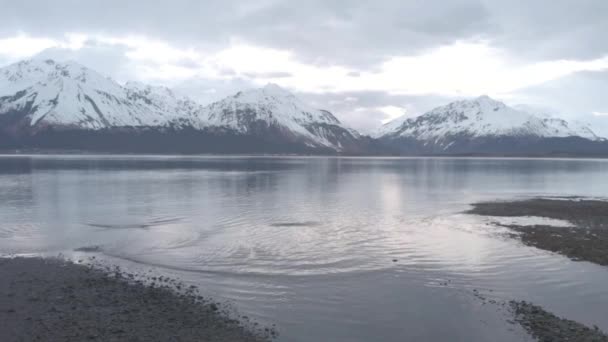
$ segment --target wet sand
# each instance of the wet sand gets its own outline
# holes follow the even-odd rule
[[[587,261],[608,266],[608,202],[603,201],[570,199],[565,200],[549,199],[531,199],[531,200],[507,202],[489,202],[475,203],[467,213],[477,215],[501,217],[515,217],[532,216],[563,220],[571,223],[574,227],[558,227],[547,225],[501,225],[509,228],[517,234],[511,235],[521,240],[524,244],[564,255],[576,261]]]
[[[243,323],[228,317],[216,303],[205,301],[194,288],[185,289],[181,293],[173,289],[183,287],[167,278],[155,278],[149,285],[136,280],[133,275],[121,273],[118,269],[112,272],[56,259],[15,258],[11,259],[0,259],[0,341],[6,342],[19,341],[254,341],[269,341],[274,334],[272,330],[261,328],[253,329],[258,326],[250,322]]]

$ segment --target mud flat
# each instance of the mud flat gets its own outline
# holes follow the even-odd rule
[[[473,204],[473,208],[466,213],[471,214],[498,217],[541,217],[566,221],[570,223],[571,227],[562,227],[536,224],[532,225],[500,224],[514,231],[513,237],[519,238],[524,244],[564,255],[576,261],[588,261],[608,267],[608,202],[595,200],[571,199],[530,199],[530,200],[506,202],[483,202]]]
[[[215,303],[205,300],[192,288],[179,292],[173,288],[182,286],[162,277],[156,278],[150,284],[135,280],[134,276],[116,270],[112,272],[56,259],[22,258],[0,259],[0,341],[6,342],[19,341],[254,341],[269,341],[275,333],[269,329],[259,328],[251,322],[241,322],[231,318]]]

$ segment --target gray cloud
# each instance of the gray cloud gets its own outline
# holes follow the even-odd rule
[[[574,119],[591,124],[594,130],[601,135],[608,137],[608,116],[599,116],[593,115],[594,112],[603,113],[608,113],[608,101],[606,101],[606,95],[608,92],[608,71],[602,72],[583,72],[572,75],[550,82],[523,90],[515,94],[517,100],[524,103],[535,104],[550,108],[561,116],[567,119]]]
[[[176,65],[181,67],[193,69],[197,68],[201,66],[199,62],[198,61],[186,58],[183,58],[174,63]]]
[[[338,119],[352,127],[364,133],[368,133],[381,126],[383,121],[390,117],[379,109],[379,107],[392,106],[403,108],[403,115],[414,116],[420,115],[437,106],[454,100],[455,98],[428,95],[424,96],[396,95],[392,95],[382,92],[369,92],[351,92],[329,93],[320,94],[314,93],[297,93],[298,96],[315,107],[331,111]]]
[[[596,58],[608,53],[608,44],[604,32],[608,32],[608,22],[605,18],[608,14],[608,2],[600,0],[583,0],[574,2],[569,0],[539,1],[516,0],[506,1],[493,1],[485,0],[486,4],[492,9],[490,19],[495,25],[490,37],[496,45],[511,49],[521,58],[568,59],[566,58],[587,59]]]
[[[594,112],[608,112],[608,103],[605,98],[608,90],[608,71],[602,72],[582,72],[561,78],[557,80],[522,90],[516,94],[525,102],[541,104],[547,106],[559,107],[564,114],[573,117]]]
[[[242,78],[216,79],[193,78],[176,85],[173,89],[174,89],[176,93],[184,95],[196,100],[203,104],[208,104],[221,99],[235,94],[239,91],[257,87],[251,80]]]
[[[219,70],[219,74],[222,76],[236,76],[237,74],[235,70],[228,68],[223,68]]]
[[[296,52],[298,58],[310,63],[352,65],[369,67],[389,56],[415,53],[460,39],[485,39],[527,58],[594,57],[608,52],[604,33],[608,31],[608,2],[601,0],[581,0],[575,5],[569,0],[508,1],[496,0],[453,0],[448,2],[441,0],[414,1],[392,0],[373,2],[362,0],[314,0],[295,2],[287,0],[238,1],[234,0],[206,0],[144,1],[92,0],[85,3],[75,0],[38,1],[24,0],[2,6],[0,35],[8,35],[20,31],[43,36],[59,36],[67,32],[84,32],[115,34],[140,34],[164,39],[174,44],[212,49],[224,46],[234,37],[263,46],[285,48]]]
[[[35,58],[45,58],[63,61],[72,60],[84,65],[105,75],[111,77],[120,82],[124,82],[137,78],[133,72],[133,63],[125,54],[128,50],[126,46],[102,44],[94,41],[87,41],[81,49],[75,50],[60,48],[53,48],[47,49],[38,54]]]
[[[294,75],[288,72],[260,72],[258,73],[245,73],[244,75],[251,78],[259,78],[263,79],[274,78],[286,78],[291,77]]]
[[[74,0],[41,1],[25,0],[5,5],[0,13],[4,33],[19,30],[39,35],[61,35],[66,32],[81,31],[115,34],[133,33],[161,37],[176,44],[216,47],[227,43],[234,36],[256,44],[273,47],[288,48],[297,52],[297,56],[307,61],[322,64],[334,63],[343,64],[374,63],[390,54],[408,52],[461,38],[467,38],[485,27],[487,14],[483,5],[476,0],[453,0],[448,3],[440,0],[428,0],[423,7],[419,1],[386,0],[379,6],[363,0],[350,1],[346,0],[329,1],[319,0],[302,1],[297,4],[287,0],[269,0],[252,3],[247,1],[219,0],[196,1],[192,0],[160,1],[141,1],[93,0],[86,3]]]

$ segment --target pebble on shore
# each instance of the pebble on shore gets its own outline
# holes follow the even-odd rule
[[[217,304],[204,301],[191,290],[181,294],[166,284],[147,285],[115,269],[111,273],[100,269],[56,259],[24,258],[0,258],[0,341],[6,342],[19,341],[196,341],[269,341],[274,334],[272,329],[254,329],[222,313]]]

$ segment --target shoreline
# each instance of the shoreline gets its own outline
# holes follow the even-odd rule
[[[577,322],[559,317],[545,310],[541,307],[525,301],[512,301],[508,303],[511,311],[514,317],[514,322],[520,325],[533,337],[539,341],[544,342],[572,341],[589,342],[608,342],[608,336],[596,326],[591,328]]]
[[[536,217],[565,221],[570,226],[555,226],[548,224],[505,224],[493,222],[496,226],[505,227],[512,231],[508,236],[521,242],[525,245],[563,255],[574,261],[585,261],[608,267],[608,201],[573,198],[553,199],[545,198],[536,198],[525,200],[485,202],[473,203],[472,208],[464,213],[481,216],[509,218]],[[509,305],[512,311],[514,322],[522,326],[531,336],[540,341],[608,341],[608,336],[596,327],[588,327],[580,323],[557,316],[532,303],[521,301],[510,301]]]
[[[22,149],[12,150],[0,149],[0,156],[111,156],[145,156],[164,157],[168,156],[187,157],[232,157],[236,158],[243,157],[298,157],[357,158],[417,159],[428,159],[432,158],[443,159],[504,159],[525,160],[529,159],[533,160],[537,159],[546,160],[597,160],[604,161],[608,160],[608,154],[389,154],[391,153],[383,154],[379,153],[373,154],[341,153],[275,153],[269,152],[249,153],[245,152],[223,153],[215,153],[209,152],[193,153],[174,151],[176,152],[154,152],[136,151],[130,152],[106,150],[35,149]]]
[[[494,224],[508,228],[513,232],[510,236],[521,241],[525,245],[564,255],[574,261],[586,261],[608,267],[608,201],[577,199],[557,199],[537,198],[527,200],[486,202],[474,203],[472,208],[464,213],[481,216],[496,217],[540,217],[570,222],[571,227],[561,227],[544,224],[523,225],[519,224],[503,224],[496,222]]]
[[[174,280],[164,277],[152,278],[150,285],[134,279],[134,275],[122,272],[118,269],[104,270],[58,259],[26,258],[19,257],[0,259],[0,341],[206,341],[245,341],[250,342],[269,341],[277,335],[274,329],[262,328],[255,323],[233,319],[219,305],[200,296],[196,288],[192,287],[177,291],[172,288],[182,289],[181,285]]]

